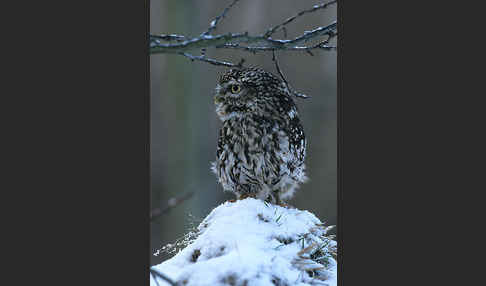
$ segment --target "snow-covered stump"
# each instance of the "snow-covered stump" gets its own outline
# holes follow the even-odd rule
[[[315,216],[311,212],[268,204],[260,200],[249,198],[232,203],[227,202],[215,208],[199,225],[194,239],[173,258],[153,267],[157,271],[172,279],[178,285],[198,286],[207,285],[244,285],[248,286],[259,285],[337,285],[336,243],[327,232],[331,227],[327,227]],[[156,282],[151,275],[150,285],[171,285],[158,277]]]

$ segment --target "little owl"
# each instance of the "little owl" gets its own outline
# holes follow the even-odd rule
[[[230,191],[236,194],[237,199],[252,197],[267,201],[272,203],[281,204],[292,197],[299,184],[306,181],[304,160],[306,152],[306,140],[291,93],[285,83],[275,76],[259,68],[243,68],[241,69],[231,69],[221,76],[216,89],[216,94],[214,98],[217,113],[222,122],[222,126],[219,132],[219,136],[216,160],[213,164],[212,169],[217,176],[225,191]]]

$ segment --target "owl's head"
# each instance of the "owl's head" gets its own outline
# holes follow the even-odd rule
[[[214,101],[216,105],[216,111],[222,121],[235,117],[240,117],[260,111],[269,106],[279,101],[283,97],[290,97],[290,93],[283,81],[272,74],[260,68],[243,68],[241,69],[231,69],[222,75],[216,88],[216,93],[214,97]]]

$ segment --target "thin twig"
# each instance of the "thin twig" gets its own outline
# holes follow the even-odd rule
[[[152,268],[150,268],[150,272],[154,278],[154,279],[157,283],[158,286],[158,283],[155,277],[157,277],[161,278],[171,285],[176,286],[177,284],[168,277],[160,272]]]
[[[227,44],[223,46],[217,46],[216,48],[236,49],[251,52],[253,53],[267,51],[273,51],[280,50],[274,47],[251,46],[244,46],[237,44]],[[333,46],[326,46],[325,41],[319,43],[312,46],[298,46],[287,48],[281,51],[307,51],[316,49],[329,50],[336,50],[337,47]]]
[[[287,31],[286,27],[282,26],[284,27],[282,27],[283,33],[284,38],[287,38]]]
[[[152,271],[150,271],[150,273],[157,286],[160,286],[158,282],[156,274]]]
[[[163,34],[159,35],[151,35],[151,37],[162,40],[167,41],[182,41],[186,40],[186,37],[182,35],[172,34]]]
[[[296,46],[283,49],[280,50],[287,51],[305,51],[309,53],[310,50],[317,49],[332,50],[336,50],[338,48],[334,46],[328,46],[331,39],[337,36],[337,32],[330,32],[327,39],[314,45],[310,46]],[[254,53],[261,51],[274,51],[279,49],[275,47],[249,46],[241,46],[243,45],[229,43],[221,46],[216,46],[216,48],[237,49]]]
[[[208,58],[203,54],[200,56],[195,56],[191,54],[187,53],[179,53],[179,54],[184,56],[192,60],[192,61],[196,60],[209,63],[214,65],[221,66],[234,67],[241,68],[243,63],[245,60],[242,58],[238,64],[236,64],[229,62],[217,60],[209,58]]]
[[[272,51],[272,61],[274,61],[277,71],[287,87],[288,89],[288,83],[286,79],[281,71],[280,66],[279,68],[278,62],[276,58],[275,51]]]
[[[164,53],[177,54],[187,57],[193,61],[196,60],[219,66],[234,67],[242,67],[243,59],[237,64],[227,61],[212,59],[206,56],[206,49],[210,47],[221,49],[236,49],[253,53],[267,51],[303,51],[313,56],[312,50],[336,50],[336,47],[328,45],[329,41],[337,35],[337,22],[335,21],[328,25],[317,27],[310,31],[305,31],[300,35],[292,39],[287,39],[287,30],[285,26],[301,16],[326,8],[330,5],[337,3],[337,0],[332,1],[316,5],[309,9],[300,12],[277,25],[258,35],[251,35],[247,32],[241,33],[232,33],[216,35],[210,35],[228,12],[239,0],[233,0],[210,24],[207,30],[197,37],[190,38],[183,35],[171,34],[167,34],[156,36],[150,34],[150,54]],[[279,29],[283,30],[283,39],[275,39],[271,37]],[[303,44],[312,40],[319,40],[318,44],[308,45]],[[195,56],[192,52],[196,50],[201,50],[201,56]],[[303,97],[299,93],[295,93],[297,97]],[[327,35],[327,39],[323,40],[320,38]]]
[[[284,76],[278,64],[278,62],[276,56],[275,51],[272,51],[272,61],[274,61],[276,68],[276,69],[279,74],[279,75],[284,82],[287,88],[294,96],[302,98],[310,98],[310,97],[302,93],[296,92],[290,85]]]
[[[218,15],[210,24],[210,26],[207,31],[201,34],[201,36],[205,36],[210,34],[213,30],[215,30],[217,25],[220,20],[220,19],[224,18],[226,14],[239,0],[233,0],[233,2],[227,7],[223,10],[222,14]]]
[[[173,208],[174,208],[194,195],[194,192],[189,192],[177,198],[175,197],[169,199],[167,203],[167,206],[163,208],[157,208],[152,210],[150,216],[150,220],[152,220],[157,217],[163,214],[167,213]]]
[[[338,1],[334,0],[327,3],[323,3],[318,5],[313,6],[311,9],[305,10],[304,10],[289,18],[282,23],[275,26],[269,29],[265,34],[266,37],[269,37],[274,33],[280,28],[285,28],[284,26],[295,20],[297,18],[307,13],[315,12],[316,11],[320,9],[324,9],[328,7],[328,6],[336,3]]]
[[[319,27],[310,31],[306,31],[301,35],[291,40],[281,39],[274,39],[266,37],[263,35],[252,36],[247,33],[241,33],[211,36],[211,35],[195,38],[178,43],[170,44],[159,44],[151,46],[151,54],[162,53],[177,53],[200,49],[203,48],[221,46],[230,43],[236,44],[241,43],[261,43],[263,47],[272,47],[276,50],[285,50],[294,47],[303,42],[325,35],[329,36],[334,35],[337,28],[337,22],[335,21],[327,26]]]

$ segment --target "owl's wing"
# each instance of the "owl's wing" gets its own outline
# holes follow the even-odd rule
[[[219,159],[223,151],[223,129],[222,127],[219,131],[219,135],[217,147],[217,151],[216,154],[218,159]]]
[[[306,147],[306,139],[303,127],[300,122],[298,116],[296,116],[290,120],[289,125],[289,142],[295,154],[299,161],[303,162],[305,157]]]

